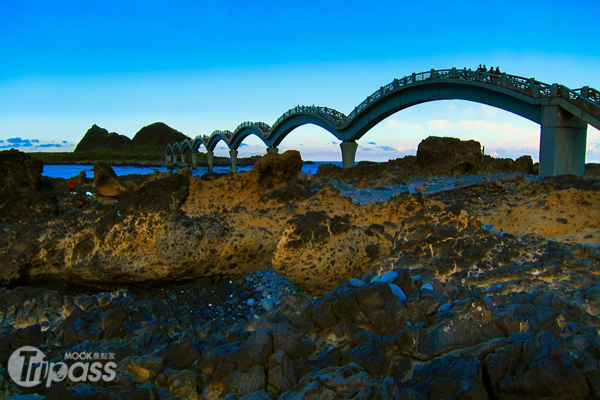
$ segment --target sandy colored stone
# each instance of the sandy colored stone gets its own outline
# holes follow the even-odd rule
[[[94,166],[94,184],[98,195],[106,197],[115,197],[126,190],[118,180],[116,174],[108,164],[101,162],[96,162]]]
[[[494,229],[521,236],[531,233],[561,241],[574,241],[582,243],[598,243],[600,239],[600,191],[586,191],[573,188],[569,189],[547,192],[522,199],[513,206],[505,204],[487,212],[491,215],[480,217],[482,223],[494,225]]]

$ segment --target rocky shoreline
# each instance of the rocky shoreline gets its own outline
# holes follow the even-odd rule
[[[0,373],[0,394],[67,399],[115,398],[120,399],[273,399],[600,399],[600,176],[530,178],[532,162],[490,168],[470,145],[442,154],[423,153],[414,159],[344,170],[327,167],[314,177],[297,176],[303,163],[297,152],[263,156],[248,173],[193,177],[187,170],[144,177],[117,177],[100,164],[95,167],[95,182],[81,177],[76,184],[77,195],[70,194],[64,180],[40,177],[41,164],[19,152],[0,152],[0,175],[5,179],[0,189]],[[113,380],[76,382],[70,377],[51,384],[25,388],[16,384],[7,372],[10,354],[25,345],[38,347],[50,360],[64,360],[65,352],[112,354],[116,366]],[[106,196],[86,196],[87,191]]]

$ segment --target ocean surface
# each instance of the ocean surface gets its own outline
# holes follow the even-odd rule
[[[88,178],[93,178],[93,164],[89,165],[44,165],[43,175],[48,177],[68,179],[77,175],[83,170]],[[175,172],[182,168],[152,167],[126,166],[112,166],[113,169],[117,175],[141,174],[140,175],[152,174],[156,171],[164,172],[171,171]],[[327,161],[321,161],[310,164],[304,164],[301,172],[307,174],[315,174],[320,166],[326,164],[332,164],[341,166],[343,162]],[[206,167],[197,167],[191,172],[196,176],[205,175],[208,171]],[[214,167],[213,172],[220,173],[228,173],[230,169],[229,166]],[[250,171],[254,166],[238,166],[238,171]]]

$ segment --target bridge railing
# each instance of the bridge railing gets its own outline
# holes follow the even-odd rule
[[[263,138],[267,139],[270,135],[271,127],[267,124],[263,122],[254,122],[246,121],[240,124],[233,132],[234,137],[240,131],[246,128],[252,128],[256,130]]]
[[[546,84],[547,83],[538,82],[539,93],[540,97],[551,97],[552,95],[552,85]]]
[[[277,126],[280,122],[284,120],[293,115],[302,114],[315,114],[326,120],[328,122],[334,127],[338,127],[346,121],[347,119],[346,115],[334,109],[326,107],[316,106],[301,106],[299,105],[287,111],[274,123],[273,127]]]
[[[233,136],[233,134],[231,131],[227,130],[216,130],[211,133],[209,141],[212,138],[219,135],[223,137],[228,144],[231,140]]]
[[[338,124],[342,128],[346,126],[371,104],[383,97],[405,86],[438,79],[445,80],[475,81],[482,82],[504,87],[537,98],[549,98],[553,96],[553,85],[538,81],[533,78],[529,78],[503,73],[499,74],[495,73],[475,71],[468,69],[454,69],[431,70],[419,73],[415,73],[400,79],[396,79],[387,85],[383,86],[369,96],[354,109],[348,116],[345,122]],[[568,101],[580,103],[582,98],[596,107],[600,107],[600,92],[594,89],[588,89],[588,95],[581,95],[581,92],[575,91],[557,92]],[[600,108],[592,110],[597,114],[600,113]]]
[[[571,89],[563,85],[558,85],[558,95],[576,106],[582,110],[594,116],[598,119],[600,119],[600,93],[596,89],[585,87],[578,89]]]
[[[588,99],[589,99],[595,103],[600,105],[600,91],[597,90],[590,87],[588,95]]]
[[[394,92],[408,86],[434,80],[452,80],[480,82],[502,87],[522,93],[535,98],[549,98],[557,96],[573,104],[600,119],[600,92],[595,89],[586,87],[572,90],[565,86],[555,84],[551,85],[529,78],[503,73],[499,74],[468,69],[451,69],[433,70],[412,74],[395,80],[375,91],[357,106],[353,110],[348,116],[332,108],[315,106],[297,106],[287,111],[276,120],[274,127],[292,115],[303,114],[310,114],[317,115],[338,129],[343,129],[371,104]],[[236,128],[235,133],[245,127],[253,127],[262,132],[264,138],[268,138],[272,133],[273,128],[262,122],[244,122]],[[229,131],[216,130],[209,137],[204,134],[203,139],[206,144],[213,136],[221,134],[229,144],[234,134]],[[175,143],[170,147],[173,151],[182,144]]]

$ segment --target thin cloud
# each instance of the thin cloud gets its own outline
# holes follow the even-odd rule
[[[513,147],[507,148],[502,147],[500,148],[489,149],[489,154],[487,147],[485,152],[494,157],[501,158],[509,158],[516,159],[522,156],[527,155],[532,156],[533,160],[537,163],[538,155],[538,150],[530,147],[514,148]]]
[[[28,139],[23,139],[19,137],[14,137],[16,138],[10,138],[5,141],[9,143],[9,145],[2,146],[2,148],[26,148],[31,147],[33,146],[30,140]]]
[[[387,119],[386,124],[387,128],[401,130],[411,132],[418,132],[423,130],[423,128],[422,124],[418,123],[412,123],[402,122],[398,120],[390,118],[391,119]]]
[[[389,146],[376,146],[376,148],[385,151],[390,151],[394,152],[397,150],[393,147]]]
[[[0,140],[0,143],[6,143],[1,145],[0,144],[0,149],[21,149],[25,151],[43,151],[49,149],[62,149],[66,151],[73,150],[74,144],[67,141],[63,141],[60,143],[53,141],[45,141],[38,139],[23,139],[18,137],[4,140]]]
[[[456,131],[461,132],[466,132],[483,131],[496,133],[496,132],[512,136],[521,136],[526,134],[531,136],[532,132],[511,124],[507,123],[490,122],[483,120],[467,120],[459,122]]]
[[[484,104],[480,104],[479,107],[482,114],[488,117],[494,117],[498,115],[500,113],[500,109],[490,106]]]
[[[433,130],[440,130],[449,128],[450,124],[451,123],[447,120],[443,119],[440,119],[436,120],[430,120],[428,123],[429,128]]]

